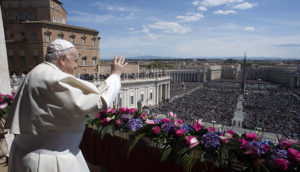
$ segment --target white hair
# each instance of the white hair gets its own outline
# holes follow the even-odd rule
[[[73,47],[70,48],[62,50],[56,50],[48,48],[47,51],[45,58],[46,61],[57,61],[64,53],[68,59],[69,58],[69,54],[73,51],[72,50]]]

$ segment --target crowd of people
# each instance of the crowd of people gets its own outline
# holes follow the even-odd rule
[[[180,95],[189,91],[199,86],[201,84],[198,82],[186,82],[184,83],[171,83],[170,86],[170,91],[171,89],[170,93],[171,97],[178,95]]]
[[[246,89],[245,100],[243,105],[245,114],[244,115],[244,119],[240,126],[247,129],[256,130],[261,130],[267,132],[279,133],[286,137],[300,139],[300,98],[289,89],[285,88],[281,88],[277,85],[259,83],[262,85],[257,86],[258,83],[254,82],[252,83],[248,83],[248,87]],[[219,87],[207,84],[204,84],[204,87],[200,88],[188,95],[186,95],[171,102],[164,102],[158,107],[150,111],[153,113],[164,114],[168,114],[170,111],[175,113],[180,118],[188,122],[200,118],[204,121],[227,125],[232,125],[232,120],[237,103],[240,90],[239,88],[229,88],[222,84],[220,84],[226,87]],[[171,85],[171,96],[179,95],[198,86],[197,83],[175,83]]]
[[[280,88],[274,89],[266,89],[258,91],[252,90],[248,91],[248,94],[245,95],[244,109],[245,113],[243,125],[244,128],[253,129],[259,128],[265,131],[282,134],[286,137],[296,138],[300,139],[300,100],[292,94],[286,89]]]
[[[180,118],[187,122],[192,121],[196,119],[203,119],[203,121],[210,122],[218,123],[219,124],[230,125],[233,117],[233,114],[235,110],[239,93],[239,89],[224,89],[216,88],[204,87],[195,91],[190,94],[177,99],[171,102],[166,102],[159,106],[158,108],[152,109],[151,113],[166,114],[171,111],[175,113]]]

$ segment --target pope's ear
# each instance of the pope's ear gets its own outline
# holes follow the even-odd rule
[[[65,54],[62,54],[59,59],[58,62],[61,66],[65,66],[65,62],[66,58]]]

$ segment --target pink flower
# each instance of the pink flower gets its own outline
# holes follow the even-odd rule
[[[174,121],[175,126],[180,127],[184,126],[183,125],[183,121],[180,119],[175,119],[175,123]]]
[[[263,148],[266,153],[270,148],[270,146],[266,144],[265,145],[264,143]]]
[[[169,118],[164,118],[164,120],[163,118],[161,122],[163,123],[167,123],[171,121]]]
[[[239,143],[240,141],[241,143],[240,149],[241,149],[245,148],[248,144],[247,140],[246,140],[242,138],[238,139]]]
[[[111,120],[115,118],[115,116],[111,117],[112,118],[109,117],[105,118],[102,120],[102,124],[105,125],[107,125]]]
[[[246,155],[258,155],[259,153],[259,152],[258,148],[254,147],[248,147],[246,152],[243,153]]]
[[[221,134],[220,138],[223,143],[228,143],[231,138],[232,140],[232,135],[229,133],[224,133],[226,134],[222,136]]]
[[[235,132],[230,129],[228,129],[227,132],[231,134],[233,137],[235,133],[233,133]]]
[[[170,116],[175,119],[176,118],[176,114],[172,113],[174,112],[169,112],[169,116]]]
[[[1,97],[0,99],[0,103],[2,103],[4,101]]]
[[[198,120],[196,120],[193,125],[193,129],[196,131],[200,131],[201,130],[203,126],[202,125],[202,120],[200,119]]]
[[[127,112],[127,108],[123,107],[120,107],[119,109],[120,113]]]
[[[176,132],[176,134],[179,138],[180,137],[186,132],[182,129],[178,129]]]
[[[149,120],[148,118],[145,122],[146,124],[151,125],[155,125],[157,123],[153,120]]]
[[[199,141],[195,138],[197,137],[191,136],[187,136],[186,138],[186,142],[189,146],[190,150],[191,149],[195,147],[199,144]]]
[[[148,115],[147,113],[144,113],[140,115],[140,119],[141,118],[145,120]]]
[[[104,113],[104,114],[111,113],[115,113],[115,109],[113,108],[109,108],[105,110]]]
[[[0,109],[5,109],[8,105],[8,103],[5,103],[0,105]]]
[[[14,98],[14,96],[10,96],[10,99],[13,100]]]
[[[103,126],[104,125],[107,125],[109,122],[110,121],[106,118],[105,117],[102,121]]]
[[[156,125],[153,129],[153,131],[156,135],[157,134],[160,132],[160,128],[157,126]]]
[[[300,152],[298,150],[291,148],[288,149],[288,154],[289,158],[293,159],[292,160],[296,162],[300,162]]]
[[[288,169],[288,164],[289,166],[290,162],[284,159],[275,159],[274,162],[277,167],[278,168],[285,171]]]
[[[100,112],[97,114],[97,118],[101,118],[102,114]]]
[[[15,96],[16,92],[13,92],[12,95]]]
[[[291,147],[294,143],[297,143],[297,140],[287,139],[288,138],[283,138],[279,140],[279,145],[281,149],[287,149]]]
[[[127,108],[127,112],[133,114],[136,112],[136,109],[132,108],[128,109]]]
[[[214,127],[210,126],[206,129],[210,132],[215,132],[216,130]]]
[[[258,136],[254,133],[247,133],[246,136],[247,139],[252,140],[257,140],[258,138]]]
[[[119,119],[117,120],[116,121],[116,125],[119,126],[121,125],[121,120]]]

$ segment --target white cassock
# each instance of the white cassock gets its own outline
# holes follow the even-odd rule
[[[85,123],[84,119],[86,115],[92,118],[96,118],[98,112],[105,109],[110,106],[121,88],[120,79],[118,75],[113,74],[98,88],[92,83],[78,79],[71,75],[64,73],[55,65],[49,62],[43,62],[34,68],[26,77],[17,92],[11,107],[5,127],[11,129],[11,134],[17,134],[10,151],[8,172],[85,172],[89,170],[79,147],[85,127]]]

